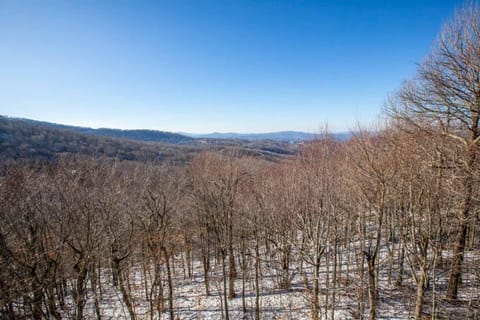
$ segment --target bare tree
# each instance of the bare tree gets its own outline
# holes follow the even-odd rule
[[[349,156],[355,169],[353,180],[356,184],[352,187],[358,190],[359,202],[359,220],[361,239],[361,250],[367,264],[370,312],[370,319],[376,319],[377,315],[378,293],[378,264],[385,219],[389,209],[388,203],[393,191],[392,187],[397,171],[397,164],[393,156],[395,147],[389,130],[383,130],[373,134],[366,131],[360,131],[354,138],[350,147]]]
[[[416,319],[421,319],[423,315],[424,296],[432,275],[435,271],[438,255],[442,248],[442,235],[443,231],[442,222],[447,220],[447,216],[452,205],[445,186],[446,179],[439,173],[443,157],[442,149],[440,145],[441,140],[417,130],[416,134],[406,134],[399,132],[395,136],[395,143],[399,146],[396,157],[401,163],[396,181],[396,197],[391,200],[398,214],[397,226],[403,246],[404,254],[411,271],[412,277],[417,286],[417,291],[414,315]],[[431,314],[435,315],[434,306]],[[433,276],[433,282],[437,281]]]
[[[61,211],[53,186],[53,176],[45,166],[25,166],[19,165],[10,169],[0,185],[1,208],[0,213],[0,263],[2,267],[0,274],[0,280],[2,284],[1,305],[10,305],[8,313],[13,318],[20,316],[11,304],[20,296],[23,300],[22,306],[30,310],[23,315],[36,319],[51,317],[57,319],[61,318],[58,308],[60,304],[55,294],[57,277],[59,277],[62,269],[65,240],[65,235],[62,231],[65,226],[64,222],[61,218]]]
[[[190,169],[194,195],[198,212],[206,219],[206,225],[210,228],[221,255],[222,269],[224,288],[224,303],[226,319],[229,318],[227,298],[231,299],[235,297],[234,281],[237,277],[234,248],[235,232],[234,226],[238,217],[238,206],[237,201],[240,184],[243,180],[246,174],[245,168],[242,167],[240,162],[233,157],[228,157],[221,155],[204,153],[193,160]],[[227,276],[226,259],[228,256],[228,295],[227,292]]]
[[[75,319],[83,319],[85,306],[87,301],[88,282],[89,274],[98,262],[99,257],[103,256],[106,251],[106,226],[99,201],[104,191],[104,185],[110,173],[107,169],[109,164],[106,160],[74,158],[63,161],[60,164],[55,186],[62,200],[67,236],[66,243],[69,249],[68,258],[68,279],[72,284],[72,293],[75,304]]]
[[[405,83],[398,95],[398,100],[390,104],[389,111],[394,117],[424,130],[434,130],[446,136],[457,144],[464,151],[458,165],[461,169],[460,177],[462,190],[458,205],[458,230],[454,246],[454,252],[447,294],[447,299],[456,299],[461,278],[468,227],[475,215],[476,205],[474,199],[474,189],[478,181],[475,174],[478,170],[478,152],[480,141],[480,130],[479,126],[480,110],[480,13],[478,5],[471,2],[456,12],[453,19],[445,25],[431,52],[420,66],[414,79]]]
[[[173,299],[173,283],[171,265],[170,259],[173,259],[176,248],[176,242],[179,240],[177,227],[179,225],[182,191],[184,184],[183,176],[180,171],[170,167],[163,167],[147,166],[145,174],[144,189],[141,199],[142,207],[139,218],[141,227],[144,232],[149,254],[153,258],[154,264],[154,276],[153,287],[160,286],[161,280],[160,270],[163,261],[166,266],[168,289],[169,314],[171,319],[175,318]],[[150,297],[156,300],[158,316],[161,317],[163,298],[163,294],[162,290],[156,291],[152,288]],[[158,291],[158,295],[153,293]]]
[[[329,246],[330,235],[334,229],[334,217],[338,208],[338,202],[335,195],[338,189],[335,185],[335,181],[340,181],[339,173],[336,168],[338,146],[327,134],[310,144],[302,153],[295,164],[297,170],[292,173],[297,180],[292,187],[297,189],[292,191],[299,195],[299,200],[296,206],[296,227],[301,234],[303,240],[299,251],[304,261],[313,268],[312,287],[310,291],[312,319],[319,319],[320,267],[321,261]],[[327,313],[328,305],[328,282],[327,284],[325,308]],[[327,280],[328,278],[328,264],[327,260]]]
[[[288,161],[282,164],[268,168],[264,174],[264,181],[265,185],[264,194],[265,205],[264,206],[266,223],[265,248],[270,260],[269,266],[276,272],[277,280],[279,287],[283,289],[290,289],[293,277],[292,268],[294,249],[297,239],[297,229],[295,226],[295,221],[296,207],[298,203],[299,194],[295,189],[295,172],[291,169],[295,167]]]

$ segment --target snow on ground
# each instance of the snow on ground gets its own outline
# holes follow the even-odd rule
[[[175,319],[224,319],[222,292],[223,284],[220,265],[212,270],[210,285],[211,295],[206,297],[203,275],[203,270],[199,261],[194,261],[192,278],[186,278],[181,257],[176,257],[173,273]],[[261,305],[261,319],[311,319],[309,299],[308,293],[305,289],[305,277],[311,280],[311,269],[304,267],[301,273],[298,265],[294,265],[293,270],[292,286],[289,290],[279,289],[274,268],[264,265],[262,269],[260,307]],[[409,274],[409,270],[406,265],[404,286],[400,289],[394,285],[394,277],[389,285],[387,278],[387,269],[388,253],[382,248],[381,268],[379,292],[378,319],[413,319],[416,288]],[[334,319],[353,319],[358,318],[357,296],[359,288],[358,272],[351,267],[347,276],[344,264],[341,268],[341,279],[347,283],[337,285]],[[112,286],[111,271],[105,270],[102,275],[102,298],[99,304],[103,319],[130,319],[126,305],[122,302],[122,296],[119,290]],[[242,284],[241,271],[237,269],[239,276],[235,283],[237,297],[228,301],[230,319],[254,319],[255,292],[253,274],[248,275],[246,279],[245,295],[247,312],[243,312],[241,292]],[[130,285],[134,296],[135,311],[139,319],[151,319],[151,314],[145,292],[142,268],[135,266],[131,274]],[[448,318],[463,319],[465,305],[451,305],[444,301],[436,307]],[[465,301],[479,295],[480,289],[478,271],[465,274],[465,279],[475,282],[469,290],[463,290],[461,296]],[[90,291],[85,311],[85,319],[96,319],[93,292]],[[331,308],[325,311],[325,288],[321,288],[320,300],[321,312],[321,319],[331,319]],[[437,272],[437,289],[446,285],[448,271]],[[168,302],[166,298],[164,311],[160,319],[169,319]],[[431,292],[427,292],[425,299],[425,311],[429,308],[431,301]],[[321,271],[321,284],[325,281],[327,271],[323,265]],[[365,311],[368,315],[368,296],[365,290]],[[160,320],[154,309],[152,319]],[[466,256],[467,260],[474,259],[478,262],[478,257]],[[167,286],[164,282],[164,296],[167,297]],[[480,318],[480,312],[474,308],[474,312],[478,312],[477,317]],[[331,290],[329,294],[331,300]]]
[[[224,314],[222,298],[223,281],[218,275],[212,276],[210,284],[211,296],[205,296],[205,288],[200,264],[194,263],[194,274],[192,279],[184,279],[182,270],[176,269],[174,280],[174,303],[176,319],[222,319]],[[310,319],[310,312],[306,296],[301,288],[292,286],[290,290],[278,290],[273,280],[266,277],[262,281],[262,292],[266,292],[260,297],[260,304],[262,312],[262,319]],[[122,301],[121,293],[111,285],[112,282],[105,273],[103,280],[103,285],[104,292],[100,307],[105,319],[130,319],[127,308]],[[251,278],[246,284],[246,298],[247,314],[243,313],[241,293],[242,278],[236,280],[236,287],[237,297],[228,301],[230,319],[253,319],[254,306],[255,302],[254,287]],[[132,286],[135,291],[136,301],[136,311],[142,319],[150,318],[148,303],[142,290],[142,282],[141,273],[138,269],[132,277]],[[94,305],[93,295],[90,294],[86,309],[87,319],[96,319]],[[162,319],[169,319],[168,309],[162,314]],[[168,306],[167,300],[164,307]]]

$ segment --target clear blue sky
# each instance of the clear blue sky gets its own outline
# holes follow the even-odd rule
[[[413,76],[416,66],[428,52],[443,23],[452,16],[454,8],[462,5],[462,1],[354,1],[242,1],[204,1],[200,0],[144,1],[123,0],[35,1],[0,0],[0,114],[90,127],[141,128],[202,133],[215,131],[262,132],[285,130],[300,130],[315,132],[327,122],[331,131],[341,131],[354,127],[355,122],[365,123],[373,121],[380,110],[387,94],[397,89],[402,81]]]

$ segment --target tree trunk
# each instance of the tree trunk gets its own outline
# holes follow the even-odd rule
[[[32,286],[33,295],[32,308],[32,318],[35,320],[39,320],[43,319],[42,303],[43,301],[43,294],[41,286],[37,284],[35,278],[34,278],[33,282],[35,282]]]
[[[245,241],[244,237],[242,237],[241,248],[241,258],[242,278],[242,307],[243,313],[247,314],[246,313],[247,311],[245,295],[245,290],[247,274],[247,263],[246,250]]]
[[[377,295],[375,275],[375,255],[372,255],[366,252],[365,251],[365,255],[367,259],[368,271],[369,294],[369,299],[370,309],[369,316],[370,320],[375,320],[376,318],[377,300]]]
[[[472,120],[472,129],[471,142],[467,151],[467,164],[464,172],[465,176],[463,184],[465,188],[462,207],[460,215],[460,226],[454,249],[450,278],[446,296],[447,300],[456,300],[458,295],[458,290],[461,280],[462,269],[467,233],[470,217],[472,214],[472,205],[473,191],[475,183],[473,170],[476,164],[477,146],[476,139],[480,138],[478,127],[479,117],[478,110]]]
[[[76,286],[76,314],[75,319],[77,320],[81,320],[85,317],[83,317],[83,313],[86,302],[86,294],[85,283],[87,275],[87,270],[86,268],[82,268],[77,277]]]
[[[97,320],[101,320],[102,318],[100,308],[100,304],[99,302],[100,300],[98,296],[97,279],[96,271],[96,267],[95,264],[92,268],[90,275],[90,280],[93,293],[94,299],[95,312],[97,317]]]
[[[342,255],[341,254],[338,249],[338,240],[336,235],[337,233],[337,228],[335,225],[335,232],[334,247],[333,256],[334,254],[333,269],[333,281],[332,300],[331,315],[331,319],[335,319],[335,308],[336,300],[337,282],[340,277],[338,277],[338,273],[341,273],[341,266],[341,261],[340,260],[340,265],[338,266],[338,260],[337,253],[340,257]],[[340,270],[337,270],[337,266],[338,268],[339,266]]]
[[[256,238],[255,249],[255,320],[260,320],[260,283],[259,279],[260,273],[260,256],[259,249],[258,238]]]
[[[55,298],[54,288],[52,287],[51,287],[46,290],[47,292],[49,309],[49,313],[57,320],[61,320],[62,319],[60,314],[58,311],[57,306],[58,306],[57,302]]]
[[[237,275],[235,263],[235,259],[233,247],[233,243],[230,240],[228,251],[230,252],[228,253],[229,259],[229,288],[228,299],[232,299],[236,297],[235,288],[235,280],[237,277]]]
[[[169,263],[170,258],[168,253],[165,247],[162,248],[162,249],[164,253],[166,263],[167,273],[167,278],[169,290],[169,308],[170,320],[174,320],[173,298],[173,285],[170,267],[170,261]]]
[[[399,259],[398,266],[398,272],[397,279],[395,285],[398,287],[402,286],[403,282],[404,265],[405,257],[405,247],[403,242],[402,240],[401,246]]]
[[[124,276],[123,272],[119,272],[118,275],[118,282],[120,290],[122,294],[122,298],[127,307],[130,317],[133,320],[137,319],[136,315],[130,294],[130,290],[125,286]]]
[[[154,271],[155,273],[154,278],[154,282],[152,286],[151,295],[155,295],[156,307],[157,311],[159,319],[160,319],[164,309],[164,299],[163,284],[161,270],[161,265],[159,257],[155,257],[156,261],[155,260]]]
[[[290,274],[289,270],[290,262],[290,249],[288,245],[284,245],[284,246],[281,251],[282,252],[281,261],[281,288],[284,289],[289,289],[290,287]]]
[[[311,305],[312,313],[312,320],[318,320],[319,318],[319,271],[320,267],[319,263],[317,263],[313,266],[314,268],[313,282],[312,303],[312,307]]]
[[[208,244],[206,244],[202,246],[202,261],[204,272],[204,279],[205,291],[206,297],[210,295],[209,281],[210,261],[210,252]]]
[[[415,315],[414,313],[415,320],[421,320],[422,314],[422,310],[424,297],[425,287],[426,275],[425,270],[421,267],[420,274],[418,279],[417,288],[417,294],[415,308]]]
[[[462,216],[462,220],[459,233],[455,242],[452,263],[451,271],[446,297],[449,301],[456,300],[458,295],[458,290],[461,280],[462,268],[464,257],[464,253],[466,241],[467,229],[468,224],[467,220],[468,214],[467,208],[464,209]]]
[[[223,283],[223,291],[224,299],[225,316],[225,320],[229,320],[229,314],[227,296],[227,289],[226,276],[227,278],[226,269],[225,254],[223,250],[222,251],[222,263]]]
[[[185,236],[185,256],[187,267],[187,274],[189,279],[193,278],[192,277],[192,251],[191,246],[192,246],[190,238],[187,236]]]

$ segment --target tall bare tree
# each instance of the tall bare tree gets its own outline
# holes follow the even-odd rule
[[[144,191],[141,197],[141,209],[139,218],[139,222],[144,233],[145,241],[149,250],[149,256],[151,256],[154,263],[154,279],[150,295],[155,300],[159,317],[161,318],[163,294],[160,290],[154,288],[160,286],[161,278],[160,272],[162,262],[165,263],[167,274],[168,291],[169,313],[171,319],[175,319],[173,296],[173,283],[171,265],[170,260],[173,259],[176,247],[176,242],[180,240],[178,237],[179,216],[184,182],[183,176],[180,171],[174,168],[166,166],[157,167],[151,165],[146,167],[144,186]]]
[[[462,192],[458,202],[458,230],[453,250],[454,252],[447,294],[447,299],[456,299],[461,278],[468,227],[475,215],[478,208],[474,200],[474,189],[478,181],[475,174],[478,170],[478,151],[480,143],[480,130],[479,126],[480,112],[480,13],[479,6],[473,2],[466,5],[456,12],[452,20],[445,25],[431,52],[419,67],[415,78],[405,83],[398,95],[398,100],[390,105],[389,110],[394,117],[422,129],[436,131],[456,142],[463,151],[462,157],[458,163],[460,174]]]
[[[367,263],[368,285],[370,312],[370,319],[373,320],[377,318],[378,290],[379,258],[385,220],[389,208],[388,203],[393,191],[392,187],[397,171],[397,166],[394,155],[395,146],[389,130],[381,130],[375,134],[367,131],[360,131],[354,138],[350,146],[349,155],[354,171],[352,188],[358,189],[358,205],[361,240],[361,251]]]
[[[227,319],[229,318],[227,296],[230,300],[236,296],[234,282],[237,277],[234,248],[235,234],[235,230],[234,226],[238,218],[238,194],[242,183],[247,172],[240,162],[232,155],[228,157],[223,155],[206,153],[199,156],[193,160],[190,169],[192,180],[194,196],[199,213],[206,219],[206,225],[211,229],[222,260],[222,266],[224,290],[224,300],[225,314]],[[228,256],[228,278],[227,276],[226,259]],[[228,295],[227,292],[227,277],[228,279]]]
[[[394,135],[395,143],[399,146],[396,157],[401,163],[396,181],[396,196],[392,200],[393,206],[396,213],[396,227],[401,240],[405,258],[410,268],[413,280],[417,285],[417,291],[414,315],[416,319],[421,319],[423,312],[424,296],[430,280],[435,271],[438,256],[442,248],[442,234],[444,230],[442,223],[447,220],[447,216],[451,207],[451,200],[444,185],[447,180],[440,174],[444,156],[441,144],[442,140],[417,130],[414,134],[405,134],[399,131]],[[435,315],[435,310],[432,310],[431,314]],[[434,277],[433,282],[437,281]]]
[[[296,179],[293,190],[298,196],[295,224],[301,235],[303,240],[299,251],[304,261],[313,268],[312,285],[310,294],[312,319],[319,319],[320,268],[322,259],[329,245],[330,234],[334,228],[334,218],[338,204],[335,194],[337,190],[335,182],[341,181],[336,165],[338,149],[337,143],[326,134],[318,140],[310,144],[302,153],[295,164],[296,169],[293,173]],[[328,304],[326,301],[326,309]]]

